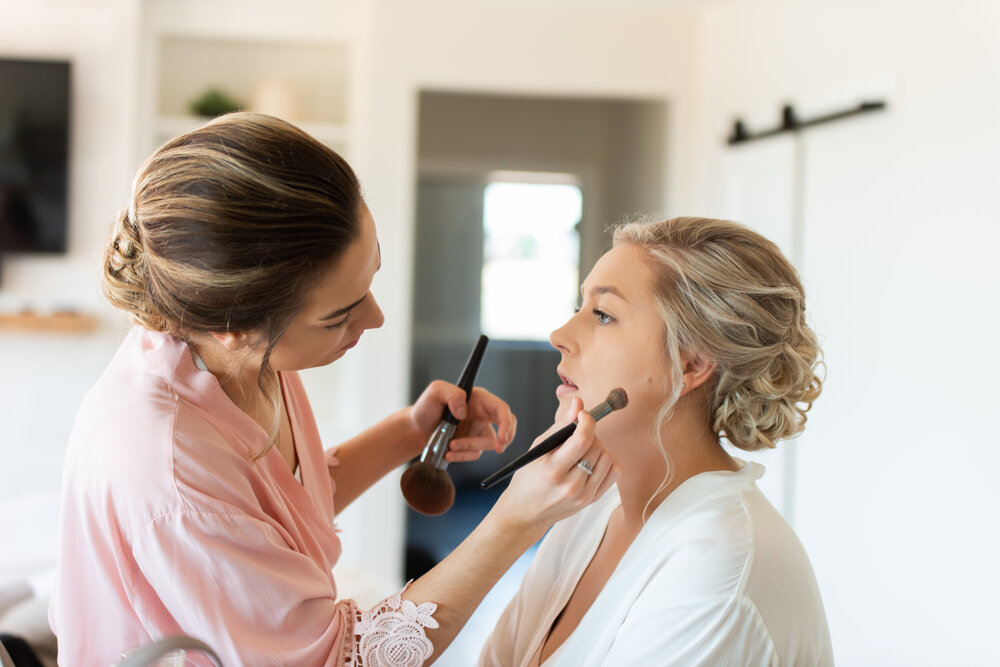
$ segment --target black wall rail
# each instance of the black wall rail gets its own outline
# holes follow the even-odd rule
[[[817,125],[831,122],[854,116],[871,112],[884,110],[886,105],[885,101],[866,101],[853,108],[805,120],[801,120],[796,117],[794,109],[791,105],[783,106],[781,124],[775,128],[754,133],[749,132],[742,120],[738,119],[734,121],[732,132],[727,140],[728,145],[733,145],[770,137],[789,132],[794,132]]]

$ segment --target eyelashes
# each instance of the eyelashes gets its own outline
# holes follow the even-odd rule
[[[604,312],[597,309],[593,309],[593,313],[597,318],[599,324],[604,325],[610,324],[615,321],[613,317]]]
[[[600,325],[607,325],[616,321],[614,317],[596,308],[591,311],[596,318]],[[574,313],[579,313],[581,310],[580,306],[574,308]]]
[[[339,329],[343,327],[350,321],[352,313],[350,311],[345,317],[338,322],[330,325],[326,325],[325,328],[328,330],[334,330]]]

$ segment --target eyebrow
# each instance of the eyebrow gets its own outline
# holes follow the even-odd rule
[[[321,321],[327,321],[344,315],[355,308],[365,300],[368,296],[367,294],[351,304],[333,312],[320,318]],[[381,267],[382,262],[381,259],[381,252],[380,245],[377,240],[377,249],[379,257],[378,271]]]
[[[618,289],[612,286],[596,286],[589,290],[591,294],[599,295],[606,294],[610,294],[617,297],[623,301],[627,302],[628,300]],[[585,293],[583,287],[581,287],[581,294]]]
[[[318,319],[325,321],[333,319],[341,316],[352,310],[360,304],[367,298],[367,294],[351,304],[322,317]]]

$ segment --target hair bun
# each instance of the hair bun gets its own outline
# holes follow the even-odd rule
[[[732,368],[721,373],[715,395],[716,401],[712,427],[734,446],[750,451],[774,447],[778,441],[798,435],[804,428],[807,418],[806,414],[821,391],[822,381],[815,371],[821,363],[819,350],[813,332],[804,325],[795,332],[801,339],[798,345],[784,343],[774,346],[771,353],[762,357],[759,363],[748,363],[742,368]]]
[[[155,330],[163,330],[164,322],[149,302],[146,286],[145,253],[138,227],[129,207],[121,211],[112,229],[111,235],[105,249],[104,268],[102,279],[102,291],[111,304],[131,314],[138,323]]]

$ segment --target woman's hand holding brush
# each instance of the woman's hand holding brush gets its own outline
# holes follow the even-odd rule
[[[400,485],[404,500],[419,513],[436,516],[448,511],[454,502],[455,487],[446,469],[451,461],[474,460],[485,447],[501,452],[512,439],[516,423],[508,405],[485,390],[475,388],[474,383],[488,343],[488,336],[481,335],[468,359],[456,386],[434,382],[412,408],[413,420],[419,434],[428,429],[427,442],[418,461],[410,465],[401,476]],[[436,427],[433,420],[436,413],[441,415]],[[499,434],[494,430],[493,423],[498,424]]]
[[[409,418],[415,433],[414,444],[423,447],[433,430],[438,426],[443,408],[447,407],[460,423],[445,458],[449,463],[478,460],[483,451],[495,451],[501,454],[513,440],[516,432],[517,419],[507,404],[490,392],[480,387],[473,387],[467,402],[465,391],[456,385],[440,380],[431,382],[410,409]]]
[[[595,434],[596,421],[585,409],[580,398],[574,398],[567,415],[568,422],[558,422],[535,440],[535,447],[545,441],[548,436],[570,423],[577,422],[574,432],[561,446],[518,470],[494,507],[494,511],[510,520],[525,520],[543,532],[552,524],[575,513],[601,496],[615,483],[619,470]]]

